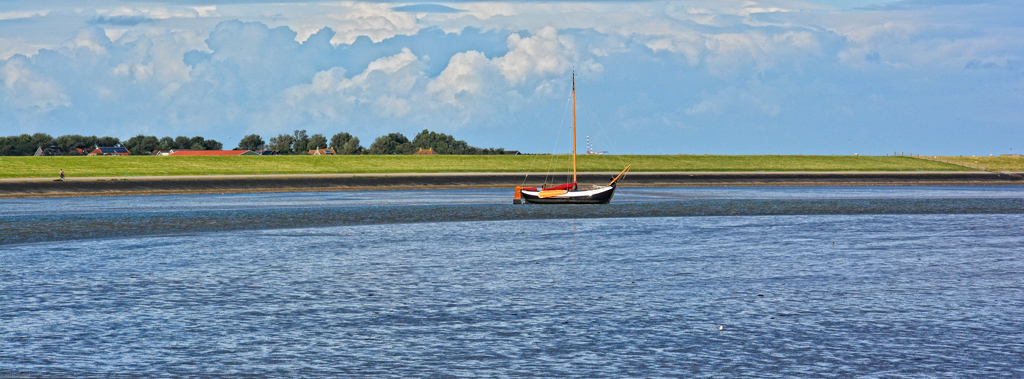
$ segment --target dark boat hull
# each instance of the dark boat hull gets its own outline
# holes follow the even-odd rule
[[[524,190],[520,192],[523,202],[529,204],[605,204],[609,203],[613,196],[615,191],[615,187],[611,186],[601,190],[581,191],[571,191],[564,195],[554,197],[542,198],[538,196],[538,192],[528,191]]]

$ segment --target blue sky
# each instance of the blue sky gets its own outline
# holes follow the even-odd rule
[[[368,145],[375,137],[395,131],[411,136],[424,128],[453,135],[474,145],[544,153],[568,151],[568,124],[563,119],[572,70],[576,68],[580,138],[590,135],[596,149],[621,154],[883,154],[900,151],[924,154],[976,155],[1019,153],[1024,149],[1024,4],[1016,0],[936,1],[696,1],[448,2],[160,1],[104,0],[23,2],[0,0],[0,135],[30,133],[108,135],[126,138],[136,135],[203,135],[233,147],[242,136],[256,132],[266,138],[298,129],[329,135],[349,131]]]

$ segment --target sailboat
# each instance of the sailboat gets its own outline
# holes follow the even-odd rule
[[[586,188],[579,188],[577,181],[576,126],[575,85],[575,75],[573,71],[572,82],[573,150],[572,155],[572,182],[548,188],[516,187],[513,204],[608,204],[613,196],[616,188],[616,184],[632,166],[629,165],[605,186],[594,186]]]

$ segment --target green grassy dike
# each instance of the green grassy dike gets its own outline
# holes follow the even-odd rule
[[[0,157],[0,178],[53,177],[62,168],[67,175],[77,177],[120,176],[296,174],[363,173],[512,172],[561,172],[571,169],[571,158],[565,155],[524,155],[520,156],[195,156],[179,157],[157,156],[100,157]],[[972,171],[962,166],[907,157],[863,156],[736,155],[725,156],[705,155],[610,155],[606,156],[578,156],[578,171],[619,171],[627,164],[632,164],[632,171],[700,171],[704,172],[755,171]],[[1024,159],[1018,158],[1009,162],[1009,166],[1024,167]]]

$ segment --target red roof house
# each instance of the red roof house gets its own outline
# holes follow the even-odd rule
[[[94,156],[126,156],[130,155],[130,151],[123,147],[98,147],[92,151],[87,155]]]
[[[318,148],[315,150],[309,150],[308,153],[310,155],[336,155],[335,151],[332,149],[326,148],[328,149],[322,149]]]

